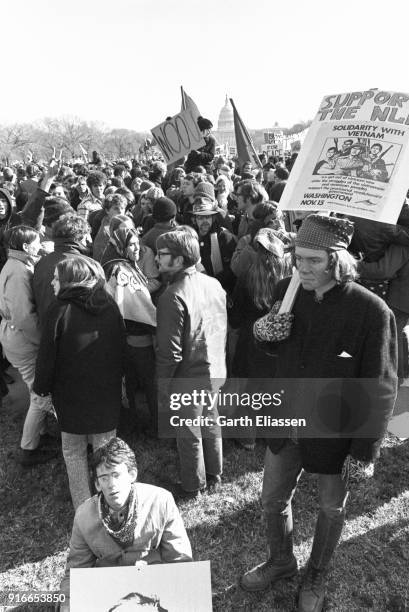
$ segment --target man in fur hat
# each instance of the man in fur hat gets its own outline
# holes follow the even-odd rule
[[[296,239],[295,258],[301,284],[292,309],[293,323],[289,338],[273,345],[277,352],[277,379],[289,379],[287,407],[298,416],[304,416],[311,426],[307,435],[300,427],[285,432],[287,438],[269,438],[265,461],[262,501],[266,520],[269,556],[267,561],[245,573],[241,579],[241,587],[248,591],[262,591],[279,579],[292,576],[297,573],[297,561],[293,553],[292,533],[293,529],[291,503],[302,470],[318,474],[320,508],[310,557],[299,595],[298,612],[319,612],[323,607],[326,577],[331,559],[341,536],[348,493],[348,477],[367,478],[371,475],[396,397],[397,375],[396,325],[393,314],[384,301],[355,282],[356,262],[347,250],[353,231],[353,224],[348,220],[311,213],[303,222]],[[280,301],[286,292],[290,278],[278,283],[276,297]]]

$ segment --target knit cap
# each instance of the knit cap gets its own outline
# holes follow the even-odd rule
[[[300,228],[295,240],[295,246],[312,249],[321,250],[337,251],[338,250],[347,249],[351,241],[354,229],[354,225],[350,220],[318,214],[312,214],[305,218]]]
[[[206,198],[213,201],[215,200],[215,193],[214,186],[207,182],[202,181],[204,182],[199,182],[194,191],[194,199],[199,198]]]
[[[165,197],[160,197],[154,202],[152,210],[152,215],[156,222],[164,222],[170,220],[176,216],[177,210],[175,203],[169,198]]]

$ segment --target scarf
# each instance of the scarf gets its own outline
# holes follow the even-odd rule
[[[115,518],[106,501],[101,491],[98,497],[98,513],[104,527],[108,533],[121,547],[125,548],[133,543],[138,514],[138,502],[135,484],[133,484],[131,488],[126,506],[126,517],[124,523],[118,527],[117,526]]]
[[[128,260],[127,253],[127,247],[131,238],[136,236],[139,241],[139,233],[135,229],[125,225],[124,223],[115,229],[111,229],[110,241],[113,245],[120,256]]]

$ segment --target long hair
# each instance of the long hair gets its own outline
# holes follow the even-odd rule
[[[63,260],[58,263],[56,267],[61,289],[76,287],[81,287],[90,289],[105,288],[105,274],[100,264],[94,260],[84,256],[76,255]]]
[[[286,254],[283,258],[279,258],[274,254],[268,251],[261,245],[256,242],[256,259],[248,271],[245,284],[256,307],[262,310],[269,309],[273,306],[276,283],[282,279],[291,275],[291,260],[290,255]]]
[[[329,268],[332,272],[332,277],[336,282],[338,284],[344,284],[348,282],[355,281],[359,276],[357,269],[357,261],[351,253],[345,249],[343,249],[333,252],[328,252],[329,258]]]

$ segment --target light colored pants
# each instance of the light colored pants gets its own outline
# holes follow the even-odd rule
[[[104,445],[112,438],[116,437],[116,429],[108,432],[96,434],[73,434],[65,432],[61,432],[62,442],[62,450],[67,470],[70,491],[75,511],[86,499],[92,496],[87,454],[87,447],[88,443],[92,445],[94,451]]]
[[[45,432],[45,422],[47,413],[55,414],[52,403],[51,396],[41,397],[31,391],[35,376],[35,369],[38,350],[38,346],[26,339],[21,331],[17,330],[7,330],[8,333],[3,333],[1,339],[4,354],[10,363],[18,370],[30,393],[30,403],[24,424],[21,442],[21,448],[25,450],[33,450],[38,447],[40,440],[40,435]],[[2,329],[4,326],[4,322],[2,322]]]

